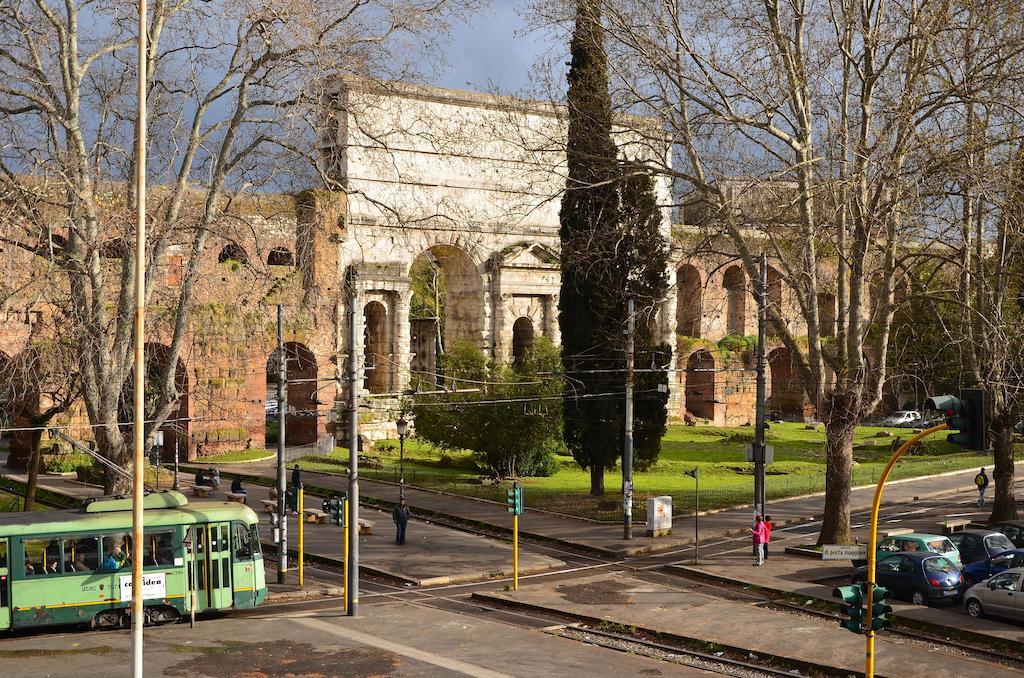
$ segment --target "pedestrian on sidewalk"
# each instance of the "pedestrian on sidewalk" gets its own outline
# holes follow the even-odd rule
[[[987,488],[989,484],[989,479],[983,466],[979,473],[975,478],[975,483],[979,491],[978,506],[979,508],[984,506],[985,494]]]
[[[405,541],[406,529],[407,524],[411,516],[411,512],[404,498],[401,498],[399,503],[393,508],[393,517],[396,527],[396,545],[404,545]]]
[[[755,525],[750,531],[752,535],[754,555],[755,559],[754,566],[760,566],[764,564],[764,547],[766,540],[766,530],[764,521],[761,515],[757,514],[755,517]]]
[[[765,515],[764,519],[765,531],[765,540],[763,546],[763,554],[764,560],[768,559],[769,546],[771,537],[771,533],[773,526],[772,520],[770,515]]]

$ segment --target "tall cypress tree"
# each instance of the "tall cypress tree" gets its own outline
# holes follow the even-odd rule
[[[633,296],[639,309],[654,309],[667,290],[666,266],[667,248],[659,229],[660,217],[649,176],[623,172],[612,136],[612,111],[598,0],[578,0],[571,50],[567,104],[569,125],[567,143],[568,180],[560,211],[560,230],[562,277],[559,309],[563,348],[563,363],[569,377],[565,387],[564,440],[580,467],[591,470],[591,495],[604,495],[604,471],[613,467],[622,449],[623,397],[623,344],[627,296]],[[637,401],[637,458],[650,464],[656,458],[665,426],[665,397]],[[637,356],[652,356],[650,322],[637,322]]]

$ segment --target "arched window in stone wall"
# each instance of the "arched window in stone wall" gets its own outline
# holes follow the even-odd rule
[[[768,355],[768,359],[771,375],[771,390],[768,402],[770,409],[789,418],[801,414],[804,402],[804,395],[801,383],[796,373],[789,350],[784,347],[773,349]]]
[[[713,356],[708,350],[700,349],[691,354],[686,362],[685,407],[686,411],[696,417],[714,421],[715,389],[715,361]]]
[[[512,360],[513,364],[519,364],[524,360],[527,354],[532,348],[534,340],[534,328],[532,320],[527,317],[520,317],[515,322],[513,326],[512,349]]]
[[[281,266],[290,267],[294,266],[294,258],[292,252],[286,248],[282,247],[275,247],[268,253],[267,262],[268,266]]]
[[[701,337],[702,297],[702,282],[698,269],[692,265],[686,264],[677,269],[677,291],[676,334],[691,337]]]
[[[817,295],[818,313],[819,335],[826,337],[834,337],[836,333],[836,323],[837,317],[836,298],[834,294],[828,293],[820,293]]]
[[[315,355],[307,346],[298,342],[286,342],[284,346],[286,365],[286,397],[287,407],[285,427],[285,441],[288,446],[316,443],[318,422],[317,411],[318,370]],[[278,418],[276,388],[279,370],[279,353],[275,351],[267,358],[267,445],[276,443],[277,438],[275,434]]]
[[[734,265],[726,270],[723,277],[723,286],[726,291],[727,300],[726,309],[726,333],[730,335],[742,336],[746,334],[746,301],[748,293],[747,289],[746,276],[740,266]]]
[[[364,385],[370,393],[386,393],[389,385],[390,365],[390,354],[388,336],[388,320],[386,307],[380,301],[372,301],[364,306]]]
[[[244,264],[248,263],[248,256],[244,249],[236,243],[229,243],[221,250],[218,256],[218,263]]]

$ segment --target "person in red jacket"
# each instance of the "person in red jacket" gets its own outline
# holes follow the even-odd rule
[[[766,540],[766,531],[765,524],[760,514],[755,515],[755,525],[750,531],[753,537],[753,546],[755,559],[754,566],[761,566],[764,562],[764,547]]]
[[[765,515],[764,519],[765,529],[765,539],[763,547],[764,559],[767,560],[768,558],[769,547],[773,525],[772,520],[770,515]]]

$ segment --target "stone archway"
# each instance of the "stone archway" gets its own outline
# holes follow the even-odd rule
[[[385,305],[378,301],[371,301],[364,306],[364,383],[367,390],[371,393],[385,393],[389,389],[391,370],[391,354],[388,327],[388,314]]]
[[[532,348],[534,340],[534,328],[532,320],[528,317],[520,317],[515,322],[513,326],[512,351],[512,364],[519,364],[525,359],[528,353]]]
[[[728,335],[742,336],[746,335],[746,309],[747,287],[746,275],[739,265],[734,265],[725,270],[723,277],[723,286],[726,292],[726,331]]]
[[[311,350],[300,342],[286,342],[284,346],[286,365],[286,398],[287,406],[285,440],[286,445],[303,445],[315,443],[317,439],[318,421],[316,394],[318,387],[317,378],[318,372],[315,357]],[[279,353],[275,350],[269,357],[267,363],[267,435],[268,445],[278,439],[271,433],[276,427],[278,419],[278,410],[270,403],[276,403],[279,364]]]
[[[784,347],[780,347],[773,350],[767,355],[771,373],[771,388],[768,403],[770,409],[787,416],[801,415],[804,403],[804,394],[788,349]]]
[[[685,410],[696,417],[715,421],[715,389],[716,385],[715,372],[716,367],[714,357],[710,352],[704,349],[699,349],[690,355],[686,364],[685,403]]]
[[[691,337],[701,337],[702,298],[702,283],[700,273],[696,267],[686,263],[677,270],[677,289],[676,334]]]
[[[483,280],[477,266],[467,252],[455,245],[439,244],[429,248],[417,257],[410,267],[409,277],[413,292],[409,319],[414,351],[410,361],[413,378],[429,382],[438,378],[438,358],[455,343],[464,342],[480,349],[485,348],[485,300]]]
[[[783,278],[781,273],[770,265],[767,270],[767,286],[765,292],[766,302],[769,307],[774,309],[781,316],[785,318],[783,303]],[[781,328],[774,320],[770,320],[768,324],[768,330],[771,335],[779,337],[782,333]]]
[[[825,337],[834,337],[836,333],[837,309],[835,295],[830,293],[819,293],[817,296],[819,335]]]

